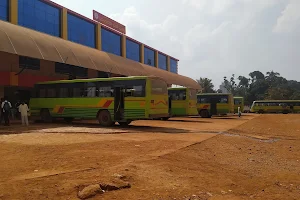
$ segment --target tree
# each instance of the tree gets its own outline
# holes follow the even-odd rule
[[[225,87],[229,93],[233,93],[231,94],[236,95],[237,91],[237,85],[235,81],[235,76],[233,73],[232,76],[229,81],[228,79],[227,81],[227,77],[225,75],[224,79],[224,83]]]
[[[239,75],[237,79],[233,73],[229,80],[225,75],[224,79],[223,86],[227,89],[229,93],[231,93],[235,96],[241,96],[245,98],[245,104],[250,104],[256,100],[262,100],[266,99],[273,100],[300,100],[300,82],[293,80],[288,80],[280,75],[281,74],[272,70],[266,73],[266,77],[261,71],[254,71],[249,74],[249,78],[245,76],[240,76]]]
[[[201,87],[203,93],[212,93],[216,92],[214,90],[214,86],[211,79],[199,77],[201,78],[197,80],[198,83]]]
[[[258,71],[254,71],[250,73],[249,76],[251,77],[252,83],[258,80],[264,80],[265,78],[264,74],[262,72]]]

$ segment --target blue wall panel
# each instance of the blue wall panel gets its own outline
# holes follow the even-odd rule
[[[174,59],[171,58],[170,61],[170,72],[176,73],[177,75],[178,71],[178,66],[177,68],[178,61]]]
[[[159,53],[158,56],[158,68],[160,69],[167,70],[167,57],[164,55]]]
[[[138,43],[131,41],[133,40],[127,39],[126,40],[126,56],[127,58],[135,61],[140,62],[140,45]]]
[[[8,15],[8,11],[9,5],[8,0],[0,0],[0,20],[8,21],[9,19]]]
[[[92,23],[73,15],[69,13],[68,14],[67,20],[68,22],[68,40],[87,46],[94,48],[96,47],[95,27],[95,24]]]
[[[60,37],[60,9],[56,8],[38,0],[18,0],[18,24],[22,26],[42,32],[55,36]]]
[[[151,66],[155,66],[155,52],[152,50],[146,47],[144,47],[144,63]]]
[[[121,36],[108,30],[104,28],[101,29],[102,51],[103,51],[117,55],[121,56]]]

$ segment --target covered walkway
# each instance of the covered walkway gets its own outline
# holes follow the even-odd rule
[[[193,79],[166,71],[130,60],[122,57],[101,51],[62,39],[29,29],[6,22],[0,20],[0,51],[8,53],[51,61],[69,64],[88,68],[99,71],[110,72],[115,74],[119,74],[127,76],[138,76],[142,75],[147,76],[157,76],[163,78],[169,85],[174,84],[196,89],[200,89],[200,86]]]

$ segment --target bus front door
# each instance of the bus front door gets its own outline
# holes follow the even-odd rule
[[[217,115],[217,99],[213,98],[211,99],[210,110],[210,115]]]
[[[114,120],[116,121],[120,121],[124,119],[124,109],[125,105],[124,94],[124,88],[122,87],[115,87],[114,90]]]

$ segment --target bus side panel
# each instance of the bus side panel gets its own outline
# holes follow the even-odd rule
[[[194,116],[192,115],[198,115],[197,104],[197,100],[189,100],[188,107],[188,115]]]
[[[95,119],[97,115],[98,111],[102,109],[109,110],[113,119],[114,115],[114,100],[111,96],[106,98],[47,98],[31,99],[30,103],[31,115],[34,116],[39,116],[41,109],[48,109],[52,117],[71,117],[78,118]]]
[[[157,95],[153,94],[150,96],[149,109],[149,116],[156,116],[160,117],[161,116],[165,116],[165,117],[169,115],[169,109],[168,100],[168,96],[166,95]]]
[[[220,114],[224,114],[231,113],[233,112],[231,108],[231,104],[229,103],[230,104],[222,103],[218,103],[217,106],[217,113]]]
[[[187,114],[187,100],[172,100],[171,103],[171,114],[174,116],[186,116]]]
[[[166,94],[152,94],[152,84],[151,80],[153,79],[147,79],[146,92],[146,112],[145,114],[147,118],[155,118],[168,117],[169,115],[169,111],[168,96],[167,92]],[[168,89],[166,88],[165,88],[166,90]]]
[[[146,98],[144,97],[125,97],[125,110],[124,115],[125,119],[143,119],[147,118],[146,113]]]

